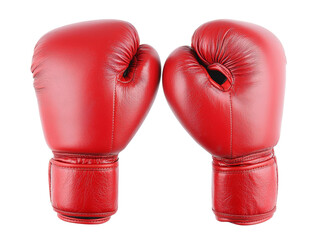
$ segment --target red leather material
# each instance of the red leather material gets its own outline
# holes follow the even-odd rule
[[[84,220],[72,218],[77,217],[83,217],[91,219],[84,219],[85,222],[89,221],[94,222],[98,221],[102,223],[108,220],[110,216],[114,214],[117,210],[118,162],[117,156],[112,157],[98,156],[89,156],[56,154],[54,159],[51,159],[49,167],[49,181],[51,201],[54,210],[60,214],[60,218],[70,219],[79,222]]]
[[[174,113],[184,127],[194,139],[217,159],[228,159],[228,164],[232,165],[233,161],[272,149],[277,143],[279,139],[284,97],[286,59],[281,43],[271,32],[259,26],[243,22],[228,20],[219,20],[206,23],[199,27],[195,32],[192,38],[192,47],[184,46],[176,49],[168,58],[165,64],[163,74],[163,87],[168,102]],[[224,200],[224,193],[219,195],[217,191],[229,190],[228,200],[236,198],[231,197],[235,192],[242,201],[230,201],[228,206],[224,206],[225,214],[245,214],[242,220],[249,225],[250,214],[267,214],[262,211],[271,211],[270,206],[275,207],[276,197],[274,193],[276,178],[272,179],[274,166],[266,170],[254,170],[255,175],[245,174],[239,179],[232,174],[215,174],[214,180],[220,186],[213,186],[214,192],[214,197],[221,195],[221,199],[214,200],[214,204]],[[250,196],[243,193],[251,187],[251,193],[256,195]],[[260,186],[264,182],[267,186],[271,183],[271,188]],[[258,169],[260,163],[250,167]],[[256,202],[250,199],[261,196]],[[259,221],[251,220],[250,225]],[[230,187],[232,181],[234,180],[234,187]],[[218,220],[226,219],[218,216]],[[260,180],[258,185],[254,180]],[[243,191],[242,195],[237,191]],[[242,184],[243,187],[236,187]],[[252,189],[257,187],[262,189]]]
[[[158,55],[154,49],[147,45],[139,45],[139,39],[135,28],[127,22],[112,20],[100,20],[74,24],[59,28],[50,32],[41,38],[35,48],[32,65],[32,70],[34,78],[34,85],[37,95],[41,119],[47,143],[52,150],[59,152],[117,154],[125,147],[134,135],[145,117],[153,101],[158,87],[160,74],[160,65]]]
[[[276,204],[278,184],[276,159],[272,150],[267,151],[233,159],[213,158],[213,189],[212,193],[213,197],[213,210],[216,216],[219,221],[227,221],[243,225],[261,222],[271,218],[276,208]]]
[[[160,76],[160,61],[157,52],[149,45],[140,45],[136,29],[127,22],[115,20],[101,20],[74,24],[55,29],[42,37],[36,45],[31,69],[34,77],[34,82],[44,134],[48,145],[53,151],[55,156],[50,165],[51,197],[54,209],[58,212],[61,219],[72,222],[89,223],[100,223],[108,220],[110,215],[114,214],[117,208],[117,156],[131,140],[146,116],[154,100],[158,87]]]

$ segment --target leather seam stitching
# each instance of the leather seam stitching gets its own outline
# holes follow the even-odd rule
[[[266,212],[261,214],[249,215],[240,215],[230,214],[219,212],[213,209],[212,209],[213,211],[216,215],[232,217],[245,218],[252,218],[256,217],[254,218],[262,217],[266,218],[270,215],[276,210],[276,206],[274,207],[270,210]],[[257,221],[256,219],[255,221]]]
[[[217,55],[217,59],[218,63],[220,62],[222,61],[220,61],[222,57],[221,54],[221,48],[222,50],[224,45],[225,39],[228,34],[232,29],[233,28],[229,28],[223,35],[223,36],[220,42],[221,42],[220,45],[220,47],[216,48],[219,50]],[[223,54],[224,56],[224,51]]]
[[[51,183],[52,179],[51,177],[52,173],[51,175],[52,168],[52,164],[53,166],[52,162],[49,162],[49,188],[50,200],[52,203],[52,198]]]
[[[272,164],[264,166],[251,169],[243,170],[229,170],[231,171],[223,170],[218,170],[214,168],[213,171],[218,172],[224,173],[226,174],[239,173],[248,172],[252,172],[265,168],[273,166],[275,163],[273,162]]]
[[[250,159],[244,160],[231,161],[231,160],[226,161],[217,159],[213,159],[213,166],[224,167],[229,167],[229,168],[238,166],[242,165],[243,166],[248,166],[252,164],[257,165],[255,164],[271,162],[276,157],[272,154],[266,155],[259,158],[258,157]]]
[[[271,156],[273,157],[274,155],[272,151],[272,148],[267,148],[266,150],[259,152],[247,155],[242,157],[232,158],[212,157],[215,159],[219,161],[228,162],[232,163],[233,162],[238,162],[251,160],[260,158],[264,157]]]
[[[93,223],[101,223],[106,222],[104,221],[108,218],[107,217],[100,220],[90,220],[86,219],[80,220],[76,219],[78,220],[73,219],[70,217],[66,217],[61,215],[61,217],[62,219],[70,222],[75,222],[73,223],[77,222],[82,223],[86,222]]]
[[[93,170],[106,171],[107,169],[116,168],[118,167],[116,166],[102,168],[101,167],[97,168],[83,168],[73,167],[69,167],[59,166],[54,164],[52,164],[56,167],[67,169],[81,170],[84,171],[95,171]]]
[[[231,130],[230,137],[230,155],[232,159],[233,150],[232,148],[233,140],[233,131],[232,127],[233,123],[232,114],[232,102],[231,91],[229,92],[230,100],[230,132]]]
[[[111,144],[110,151],[112,151],[113,147],[114,138],[114,134],[115,120],[115,108],[116,92],[116,82],[118,81],[114,81],[113,99],[113,104],[112,119],[112,129]]]
[[[100,213],[86,213],[70,212],[61,210],[53,206],[53,209],[57,211],[57,212],[61,214],[62,213],[69,214],[84,215],[98,215],[109,214],[113,214],[117,211],[112,211]]]
[[[117,158],[117,155],[107,154],[91,154],[73,153],[61,152],[53,151],[53,154],[58,157],[71,157],[76,158],[83,157],[88,159],[103,158],[108,159],[112,159]]]

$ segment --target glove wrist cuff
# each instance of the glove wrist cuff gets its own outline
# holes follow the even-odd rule
[[[50,197],[53,208],[58,213],[58,217],[62,220],[75,223],[92,224],[102,223],[108,221],[113,214],[117,211],[118,185],[118,165],[117,156],[97,156],[61,154],[54,154],[54,158],[50,160],[49,167],[49,177]]]
[[[276,204],[278,184],[277,167],[276,158],[272,149],[243,157],[230,159],[213,157],[213,183],[212,187],[213,203],[213,210],[216,216],[217,220],[230,222],[243,225],[249,225],[263,222],[271,218],[276,208]]]

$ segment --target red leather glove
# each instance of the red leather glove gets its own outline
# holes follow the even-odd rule
[[[273,148],[278,143],[282,114],[284,94],[286,58],[282,47],[279,41],[272,33],[261,27],[249,23],[227,20],[220,20],[206,23],[197,29],[192,38],[192,47],[185,46],[177,49],[170,55],[165,64],[163,75],[163,86],[166,97],[174,113],[193,138],[213,155],[213,210],[218,220],[246,225],[260,223],[271,218],[276,208],[277,190],[278,184],[276,159]]]
[[[35,48],[32,66],[35,87],[45,138],[54,155],[49,164],[49,172],[50,194],[53,208],[61,219],[69,222],[90,224],[107,222],[117,210],[118,184],[118,154],[128,143],[134,135],[148,112],[156,94],[160,77],[160,63],[158,55],[154,49],[147,45],[139,45],[139,37],[134,27],[127,22],[112,20],[102,20],[75,24],[59,28],[50,32],[41,38]]]

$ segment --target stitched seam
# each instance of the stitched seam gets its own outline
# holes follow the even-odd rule
[[[227,160],[221,159],[216,158],[215,160],[219,162],[223,162],[228,164],[229,162],[230,164],[235,163],[241,162],[243,163],[247,162],[251,160],[256,160],[260,158],[266,158],[266,160],[260,160],[263,161],[267,161],[269,159],[273,158],[274,156],[270,154],[267,154],[267,155],[264,155],[259,157],[255,157],[244,159],[240,159],[232,161],[231,159]],[[266,156],[268,155],[269,155],[270,156]]]
[[[252,219],[240,219],[228,218],[224,216],[217,216],[223,219],[221,220],[219,221],[227,221],[237,224],[245,224],[249,223],[250,224],[254,224],[262,222],[265,220],[269,219],[274,214],[272,213],[265,217],[260,218],[251,220]]]
[[[247,161],[264,157],[268,156],[268,155],[272,157],[274,156],[273,152],[270,150],[273,148],[267,148],[266,150],[259,152],[251,154],[250,154],[246,156],[235,158],[230,159],[226,158],[218,157],[212,157],[218,161],[229,162],[231,163],[236,162],[241,162]],[[264,152],[266,153],[261,153]]]
[[[224,167],[232,168],[238,166],[243,166],[243,167],[247,166],[256,165],[256,164],[269,162],[273,160],[274,160],[275,156],[271,155],[269,156],[264,156],[260,158],[250,159],[251,160],[237,161],[232,162],[230,161],[226,161],[215,159],[213,161],[213,166]]]
[[[75,159],[69,158],[71,159],[61,158],[53,158],[52,161],[56,162],[55,165],[59,165],[57,163],[73,165],[100,165],[111,164],[115,164],[118,162],[118,158],[117,160],[110,161],[103,159],[97,159],[99,158],[93,159]],[[96,162],[88,162],[91,161],[93,160]]]
[[[116,91],[116,82],[118,81],[114,81],[113,99],[113,105],[112,120],[112,128],[111,143],[110,151],[112,151],[114,138],[114,127],[115,123],[114,125],[115,119],[115,107]]]
[[[106,171],[107,169],[116,168],[118,167],[116,166],[111,167],[99,168],[83,168],[71,167],[67,167],[56,165],[53,166],[66,169],[69,169],[79,170],[86,171],[95,171],[93,170]]]
[[[51,185],[51,174],[52,164],[53,163],[49,162],[49,186],[50,200],[52,202]]]
[[[232,116],[232,102],[231,91],[229,92],[230,100],[230,132],[231,130],[230,137],[230,155],[232,159],[232,153],[233,155],[232,151],[233,151],[232,147],[233,141],[233,131],[232,127],[233,123]]]
[[[237,223],[249,223],[253,224],[258,223],[266,219],[269,219],[270,216],[269,216],[256,220],[252,221],[246,220],[232,220],[232,222]]]
[[[91,154],[73,153],[59,152],[53,151],[54,155],[61,158],[66,157],[76,158],[83,157],[89,159],[101,158],[104,159],[108,160],[109,159],[117,159],[117,155],[107,154]]]
[[[278,180],[279,182],[278,173],[278,166],[276,157],[274,157],[274,161],[276,164],[276,170],[277,184],[277,195],[278,193]]]
[[[59,217],[60,218],[65,221],[76,223],[78,222],[79,223],[102,223],[108,221],[110,218],[110,216],[102,217],[98,219],[77,219],[67,216],[64,215],[59,213],[58,215]]]
[[[108,217],[104,218],[100,220],[90,220],[86,219],[80,220],[75,220],[71,218],[67,217],[65,217],[61,215],[61,218],[64,220],[71,222],[79,222],[83,223],[81,222],[97,223],[101,223],[105,221]]]
[[[57,157],[53,158],[49,161],[56,165],[62,164],[75,165],[80,165],[84,166],[87,165],[91,167],[93,166],[91,165],[105,165],[118,164],[118,157],[116,160],[115,158],[111,161],[110,159],[92,158],[55,158]]]
[[[252,169],[242,170],[236,170],[228,171],[222,170],[212,169],[216,172],[219,172],[227,174],[237,173],[252,172],[265,168],[270,167],[274,165],[274,163],[272,163],[272,164],[256,168]]]
[[[221,56],[221,52],[223,48],[226,37],[228,34],[232,29],[233,28],[229,28],[223,35],[221,42],[217,48],[218,49],[217,60],[218,62],[222,62],[220,61],[222,57]],[[224,56],[224,53],[223,54]]]
[[[61,210],[55,207],[53,207],[53,209],[60,213],[70,214],[74,214],[76,213],[76,215],[99,215],[108,214],[112,214],[116,213],[116,211],[112,211],[100,213],[85,213],[71,212]]]
[[[256,217],[254,218],[262,217],[266,218],[270,215],[276,210],[276,205],[275,207],[271,209],[271,210],[261,214],[249,215],[240,215],[230,214],[218,212],[213,209],[212,209],[213,211],[216,215],[232,217],[248,218],[252,218]]]

